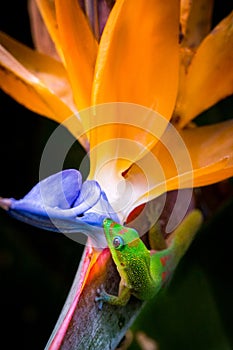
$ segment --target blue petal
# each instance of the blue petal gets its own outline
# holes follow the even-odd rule
[[[101,189],[99,185],[96,181],[85,181],[82,185],[82,175],[76,170],[71,169],[62,171],[47,178],[38,183],[22,200],[8,199],[0,199],[0,206],[9,210],[9,214],[18,219],[34,226],[53,231],[60,231],[67,235],[73,234],[79,232],[83,233],[93,238],[97,243],[101,244],[105,243],[102,226],[103,221],[107,216],[118,222],[120,221],[108,201],[106,194]]]
[[[77,198],[74,203],[74,207],[76,207],[80,208],[80,212],[76,215],[79,215],[84,212],[93,207],[97,202],[100,198],[101,194],[101,189],[99,185],[96,181],[92,181],[90,180],[84,182],[81,189],[80,194]]]
[[[80,173],[76,170],[71,169],[69,170],[65,170],[51,176],[41,181],[22,199],[17,201],[12,198],[12,203],[11,208],[16,209],[37,212],[41,214],[45,211],[45,207],[57,208],[64,209],[69,209],[75,201],[79,195],[81,189],[82,183],[82,177]]]
[[[101,196],[101,190],[99,184],[94,181],[86,181],[82,186],[82,178],[80,173],[76,170],[65,170],[43,180],[36,185],[23,199],[19,200],[11,199],[11,208],[12,210],[28,212],[35,215],[49,216],[52,218],[73,218],[83,214],[87,210],[94,206]]]
[[[110,218],[114,221],[119,222],[119,219],[108,201],[107,197],[105,193],[106,192],[101,191],[101,195],[98,201],[90,210],[85,213],[86,220],[84,221],[88,222],[93,225],[96,218],[94,218],[94,215],[87,218],[88,215],[93,213],[96,217],[98,214],[99,219],[102,223],[106,217]]]

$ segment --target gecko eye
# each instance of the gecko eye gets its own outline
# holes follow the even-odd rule
[[[113,243],[114,248],[119,249],[124,245],[124,241],[122,237],[118,236],[116,236],[113,240],[112,245]]]

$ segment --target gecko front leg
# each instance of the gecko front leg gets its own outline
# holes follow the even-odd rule
[[[120,284],[119,292],[117,296],[107,293],[103,287],[102,288],[97,290],[97,295],[99,295],[95,297],[95,300],[98,304],[98,308],[101,310],[103,306],[103,303],[107,303],[113,305],[121,306],[125,306],[129,300],[131,293],[130,294],[130,289],[125,286],[121,286]]]

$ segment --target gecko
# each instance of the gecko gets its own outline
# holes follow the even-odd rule
[[[141,300],[145,301],[154,297],[166,283],[170,279],[173,272],[190,245],[203,220],[201,212],[197,209],[195,209],[189,213],[178,227],[173,232],[169,246],[161,250],[148,250],[135,229],[121,225],[108,218],[104,219],[103,224],[104,231],[109,248],[114,262],[121,278],[119,286],[119,291],[117,296],[109,294],[103,289],[97,291],[98,296],[94,299],[98,304],[101,310],[103,303],[122,306],[126,305],[132,295]],[[152,234],[156,233],[152,229]]]

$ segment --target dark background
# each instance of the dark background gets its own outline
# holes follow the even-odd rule
[[[233,345],[231,322],[232,308],[232,251],[231,236],[233,232],[232,219],[232,185],[228,183],[209,187],[201,191],[201,198],[207,211],[214,214],[212,220],[208,219],[202,230],[181,265],[168,291],[147,309],[134,328],[143,330],[160,341],[161,350],[170,349],[186,350],[191,349],[226,349],[228,344]],[[51,333],[72,283],[84,247],[61,234],[42,231],[12,219],[4,212],[0,210],[0,284],[1,336],[2,344],[7,343],[7,349],[19,348],[36,350],[43,349]],[[58,124],[30,112],[0,91],[0,196],[7,197],[22,198],[38,181],[38,171],[42,152],[47,140]],[[22,42],[32,47],[26,0],[1,3],[0,22],[0,29]],[[229,118],[232,111],[232,99],[228,98],[197,119],[199,123],[214,122]],[[73,167],[77,169],[84,153],[76,141],[65,162],[65,168]],[[214,24],[231,11],[231,1],[219,1],[215,1]],[[64,129],[64,137],[71,138],[68,132]]]

